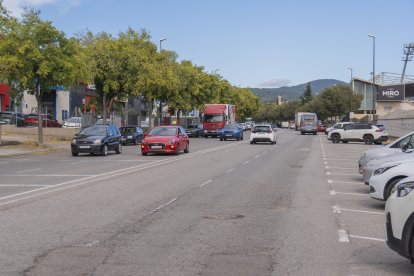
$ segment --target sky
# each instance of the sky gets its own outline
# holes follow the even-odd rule
[[[174,51],[178,54],[179,60],[190,60],[198,66],[204,66],[206,72],[215,72],[234,85],[242,87],[273,87],[297,85],[318,79],[336,79],[347,82],[351,80],[351,70],[354,77],[369,79],[373,68],[373,51],[374,39],[367,34],[375,35],[375,74],[382,72],[402,73],[403,67],[403,45],[414,41],[414,31],[412,17],[414,6],[414,0],[342,0],[160,0],[3,0],[3,4],[15,17],[20,17],[25,7],[39,9],[43,19],[52,21],[56,28],[63,31],[69,37],[88,31],[95,33],[106,32],[116,35],[130,27],[138,31],[145,29],[150,33],[152,41],[159,46],[162,38],[162,49]],[[407,63],[406,75],[414,75],[414,61]]]

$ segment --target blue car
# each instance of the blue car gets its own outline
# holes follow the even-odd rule
[[[228,125],[221,129],[219,133],[220,141],[226,140],[229,139],[236,139],[237,141],[242,140],[243,140],[243,129],[238,126],[237,124],[232,124],[234,125]]]
[[[140,144],[141,144],[144,138],[144,134],[143,130],[139,127],[135,126],[125,126],[120,128],[121,137],[121,141],[122,145],[127,145],[125,144],[131,143],[135,145]]]

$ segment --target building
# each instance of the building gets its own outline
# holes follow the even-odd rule
[[[0,111],[10,111],[10,103],[9,90],[9,86],[0,83]]]

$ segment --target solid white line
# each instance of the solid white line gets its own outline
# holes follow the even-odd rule
[[[61,174],[17,174],[19,175],[13,174],[2,174],[1,176],[5,176],[22,177],[89,177],[100,176],[98,175],[79,175]]]
[[[347,235],[352,238],[362,239],[376,241],[385,242],[385,239],[376,238],[368,237],[353,235]]]
[[[245,165],[249,163],[251,161],[248,160],[242,163],[244,164],[241,165]]]
[[[353,212],[366,213],[370,214],[385,215],[385,212],[381,212],[369,211],[361,210],[351,209],[339,208],[339,210],[344,211]]]
[[[349,243],[350,241],[347,231],[343,229],[339,229],[338,232],[339,242],[347,242]]]
[[[152,210],[152,212],[156,212],[165,207],[169,205],[177,200],[177,198],[175,198],[166,203],[160,206],[155,209]]]
[[[81,164],[89,162],[90,161],[78,161],[80,162],[76,162],[70,163],[70,165],[74,165]]]
[[[335,194],[351,195],[362,196],[369,196],[369,194],[355,193],[340,192],[336,192],[335,190]]]
[[[17,173],[29,172],[32,171],[41,170],[41,168],[35,168],[36,169],[21,170],[23,171],[14,172]]]
[[[53,185],[36,184],[0,184],[0,187],[52,187]]]
[[[228,173],[229,173],[233,171],[235,169],[233,168],[230,169],[225,172]]]
[[[210,183],[214,181],[210,179],[205,182],[199,185],[201,187]]]
[[[260,155],[257,155],[253,158],[256,159],[260,157]]]

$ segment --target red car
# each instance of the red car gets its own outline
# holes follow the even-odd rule
[[[182,149],[185,153],[189,153],[189,140],[187,135],[184,129],[180,126],[159,126],[152,129],[149,134],[145,138],[141,145],[141,152],[144,156],[150,153],[173,153],[178,154]]]
[[[61,127],[61,124],[55,119],[50,115],[42,115],[42,126],[45,127]],[[26,116],[24,120],[26,125],[29,126],[38,126],[38,115],[36,114],[30,114]]]
[[[326,130],[326,126],[322,125],[323,124],[318,124],[317,127],[317,132],[325,132]]]

